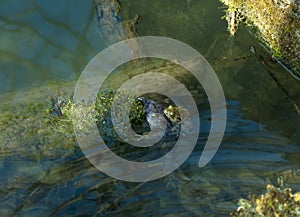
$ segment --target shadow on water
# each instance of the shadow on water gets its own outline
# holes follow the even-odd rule
[[[263,193],[268,183],[276,184],[277,176],[283,176],[289,186],[299,192],[300,186],[300,127],[300,118],[294,105],[300,106],[300,86],[298,82],[269,58],[268,54],[256,43],[245,29],[242,27],[235,38],[230,38],[226,30],[226,22],[220,19],[223,14],[221,4],[215,1],[198,1],[194,0],[180,1],[138,1],[122,1],[121,17],[125,20],[140,14],[142,18],[137,31],[141,35],[155,35],[171,37],[182,41],[197,49],[211,64],[218,76],[225,92],[228,110],[228,120],[224,138],[219,150],[211,162],[203,168],[199,168],[197,164],[210,129],[210,110],[205,94],[197,97],[201,121],[201,130],[195,150],[185,163],[177,170],[164,178],[144,183],[129,183],[113,179],[95,169],[83,156],[77,145],[74,152],[43,158],[29,158],[15,151],[14,155],[0,154],[0,216],[7,216],[148,216],[224,216],[230,211],[235,210],[238,198],[247,197],[249,192]],[[91,2],[76,1],[65,1],[61,3],[49,1],[28,1],[21,3],[14,1],[2,1],[0,12],[0,65],[0,93],[13,92],[1,97],[2,102],[0,108],[9,105],[13,106],[23,96],[26,103],[28,95],[20,93],[32,84],[73,77],[78,77],[79,73],[90,59],[105,46],[97,33],[97,27]],[[45,87],[39,98],[31,96],[32,100],[43,100],[43,93],[49,97],[54,93]],[[250,46],[256,47],[256,55],[250,52]],[[15,119],[21,124],[26,122],[22,119]],[[68,89],[74,88],[72,83]]]

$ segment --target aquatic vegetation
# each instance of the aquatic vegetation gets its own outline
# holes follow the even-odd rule
[[[229,215],[235,217],[241,216],[245,217],[249,216],[255,216],[259,217],[268,216],[272,216],[276,217],[283,216],[295,217],[300,215],[300,192],[293,193],[291,188],[284,188],[281,184],[281,186],[276,187],[270,184],[267,187],[267,191],[265,194],[261,195],[250,194],[249,199],[240,199],[238,203],[239,206],[236,211]]]
[[[72,123],[72,112],[74,104],[72,97],[72,93],[74,89],[74,82],[51,82],[42,87],[38,86],[19,94],[19,97],[13,103],[6,101],[4,96],[1,102],[0,127],[0,154],[7,156],[22,155],[30,158],[37,159],[53,157],[58,156],[63,157],[72,153],[78,149]],[[107,80],[108,86],[113,85],[112,89],[105,88],[100,90],[95,99],[93,111],[93,116],[99,130],[105,136],[113,136],[115,135],[110,126],[106,125],[110,120],[110,109],[116,92],[113,88],[118,86],[124,76],[127,79],[128,73],[135,74],[150,70],[154,68],[161,71],[184,72],[182,68],[175,65],[167,65],[163,62],[154,62],[147,64],[143,61],[140,68],[137,61],[135,67],[122,67],[122,77],[118,73]],[[125,103],[129,104],[131,109],[129,115],[130,122],[134,126],[141,124],[145,119],[145,113],[142,102],[136,99],[129,93],[121,93],[124,98],[124,103],[117,108],[120,114],[124,109]],[[85,106],[82,101],[82,109],[92,109]],[[78,118],[85,120],[79,112]]]
[[[280,61],[299,76],[300,74],[300,33],[299,35],[300,27],[300,9],[298,1],[272,0],[263,0],[259,1],[255,0],[220,0],[229,7],[226,11],[226,19],[228,23],[228,30],[232,36],[236,33],[239,24],[242,20],[260,41],[272,52],[273,57]]]
[[[67,152],[76,149],[75,136],[73,131],[72,118],[73,103],[71,95],[60,91],[59,93],[41,101],[23,104],[3,106],[3,111],[0,117],[0,126],[1,134],[0,143],[1,141],[0,153],[9,155],[14,153],[23,154],[33,157],[37,155],[40,157],[51,157],[63,154],[59,152]],[[112,91],[103,91],[98,94],[95,101],[95,111],[93,115],[98,126],[100,127],[108,118],[110,113],[109,109],[113,100],[114,92]],[[143,107],[137,100],[133,101],[131,115],[132,122],[136,122],[143,117]],[[83,105],[82,109],[89,109]],[[81,116],[77,118],[85,119]],[[127,96],[127,100],[130,96],[130,95]]]

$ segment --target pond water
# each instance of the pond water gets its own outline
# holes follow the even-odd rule
[[[170,37],[186,43],[202,54],[209,62],[218,76],[225,93],[228,116],[225,134],[220,148],[210,163],[202,168],[198,168],[198,161],[209,133],[210,125],[210,107],[204,95],[198,104],[201,123],[201,130],[195,150],[178,170],[165,177],[145,183],[131,183],[114,179],[100,172],[90,164],[79,149],[69,154],[44,158],[32,159],[16,151],[12,154],[0,153],[0,216],[7,216],[224,216],[236,209],[238,198],[246,198],[250,191],[262,195],[269,183],[276,185],[278,176],[283,176],[287,185],[296,191],[300,191],[300,114],[297,110],[300,105],[300,83],[271,59],[268,53],[254,39],[242,25],[234,38],[230,37],[226,29],[226,22],[222,19],[224,7],[217,1],[177,0],[138,0],[121,1],[120,17],[124,20],[129,20],[139,14],[142,18],[137,27],[137,31],[140,36],[152,35]],[[107,41],[100,37],[92,1],[38,1],[3,0],[0,4],[0,104],[0,112],[4,104],[13,107],[20,97],[20,93],[24,93],[34,85],[41,88],[47,96],[53,94],[46,91],[49,81],[67,82],[76,80],[87,63],[99,52],[108,46]],[[256,56],[250,52],[250,47],[256,47]],[[15,124],[23,125],[22,119]],[[40,97],[35,100],[46,100]]]

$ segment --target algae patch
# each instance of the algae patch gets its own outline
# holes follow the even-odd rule
[[[227,8],[225,17],[228,23],[228,30],[232,36],[236,33],[239,24],[242,20],[250,30],[272,53],[273,57],[279,60],[283,64],[291,70],[299,77],[300,75],[300,5],[299,1],[285,0],[263,0],[259,1],[255,0],[220,0],[229,8]]]
[[[0,156],[23,156],[35,159],[52,158],[69,156],[79,149],[73,129],[72,116],[72,110],[74,105],[73,98],[74,82],[55,82],[46,84],[41,87],[34,87],[20,94],[13,101],[10,96],[1,96],[0,117]],[[164,62],[156,61],[145,64],[145,60],[135,64],[134,66],[130,64],[120,68],[118,73],[113,73],[106,81],[107,86],[100,89],[93,104],[93,108],[86,107],[84,102],[82,102],[82,109],[90,109],[101,136],[106,137],[109,142],[109,137],[116,135],[111,127],[110,110],[116,91],[124,79],[154,69],[179,75],[186,72],[175,64],[165,64]],[[145,112],[142,103],[129,93],[124,93],[124,103],[130,103],[130,109],[129,118],[133,127],[140,125],[145,119]],[[78,116],[79,120],[84,120],[79,111]],[[124,105],[119,106],[120,113],[124,109]]]
[[[284,187],[283,181],[283,177],[279,177],[277,187],[270,184],[267,185],[267,193],[260,195],[250,194],[248,199],[240,199],[238,203],[238,207],[236,211],[229,214],[233,217],[244,216],[242,217],[253,216],[261,217],[268,216],[272,216],[276,217],[283,216],[288,216],[293,217],[300,216],[300,192],[293,193],[292,189]]]

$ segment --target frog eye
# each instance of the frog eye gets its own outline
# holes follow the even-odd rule
[[[145,103],[146,101],[147,100],[143,97],[138,97],[137,99],[142,102]]]

